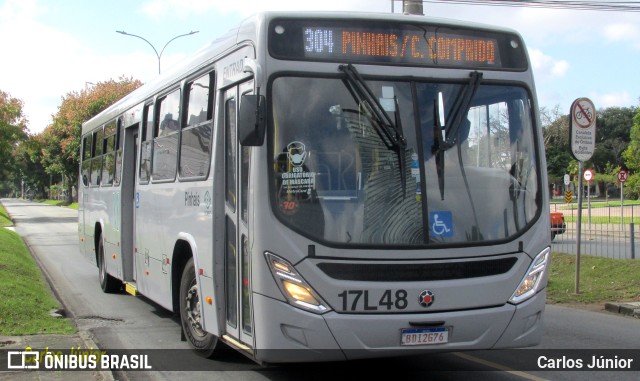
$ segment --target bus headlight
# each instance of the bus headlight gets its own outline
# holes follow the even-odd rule
[[[527,272],[509,301],[514,304],[520,303],[530,298],[538,292],[542,279],[543,279],[549,263],[550,251],[550,247],[547,247],[535,257]]]
[[[265,256],[270,269],[275,280],[282,293],[290,304],[308,311],[320,314],[329,311],[329,307],[314,291],[289,262],[272,253],[265,252]]]

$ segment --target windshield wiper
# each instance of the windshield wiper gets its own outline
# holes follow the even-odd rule
[[[445,149],[450,148],[456,144],[460,127],[468,112],[472,99],[480,85],[483,75],[481,72],[475,71],[470,73],[470,77],[469,81],[461,90],[446,120],[451,121],[449,131],[446,132]]]
[[[470,73],[470,79],[467,85],[462,88],[451,110],[450,114],[445,120],[451,121],[449,130],[446,133],[446,139],[443,135],[443,128],[441,121],[438,100],[434,101],[434,143],[432,147],[432,154],[435,155],[436,164],[436,168],[441,199],[444,200],[444,176],[445,166],[444,155],[445,151],[454,146],[457,142],[458,136],[462,123],[468,112],[472,99],[480,85],[482,78],[482,73],[475,71]]]
[[[403,192],[403,197],[405,197],[406,191],[406,148],[407,144],[403,134],[401,119],[399,115],[399,104],[396,96],[394,96],[395,114],[394,121],[389,115],[383,107],[373,92],[368,86],[356,68],[351,64],[339,65],[338,69],[346,74],[346,84],[348,89],[358,104],[365,103],[369,105],[369,109],[375,122],[374,125],[376,131],[387,148],[397,153]]]

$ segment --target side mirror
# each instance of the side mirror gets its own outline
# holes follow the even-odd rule
[[[261,95],[247,94],[242,96],[239,113],[238,124],[238,136],[240,143],[244,146],[260,146],[263,144],[266,127],[266,104],[265,97]]]

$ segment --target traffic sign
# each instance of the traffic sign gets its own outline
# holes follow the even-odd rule
[[[583,176],[585,181],[590,182],[592,180],[593,176],[593,171],[590,169],[586,169]]]
[[[565,195],[565,199],[566,203],[571,203],[572,201],[572,191],[566,191]]]
[[[626,170],[622,169],[623,170],[620,170],[617,176],[619,182],[622,183],[626,182],[628,178],[628,173]]]
[[[564,177],[564,185],[570,185],[570,176],[569,174],[565,174]]]
[[[596,132],[596,111],[593,102],[587,98],[579,98],[572,103],[570,111],[570,138],[572,155],[578,160],[583,162],[589,160],[592,156],[595,150]]]

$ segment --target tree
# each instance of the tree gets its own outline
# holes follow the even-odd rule
[[[120,77],[118,81],[112,79],[104,82],[98,82],[95,86],[86,88],[78,92],[71,92],[66,95],[53,118],[52,124],[45,129],[39,138],[39,142],[42,146],[42,163],[48,174],[61,174],[66,178],[67,190],[67,200],[70,204],[73,200],[72,189],[78,183],[80,144],[82,124],[143,84],[138,80]]]
[[[541,109],[541,117],[543,124],[543,133],[548,171],[550,181],[561,179],[567,171],[572,158],[570,151],[569,132],[569,119],[568,115],[562,115],[559,110],[559,106],[556,106],[553,110]]]
[[[21,100],[12,97],[7,93],[0,90],[0,177],[6,178],[7,172],[11,170],[13,166],[12,155],[14,149],[19,142],[27,139],[27,121],[22,112],[23,104]]]
[[[623,154],[626,166],[630,171],[635,172],[630,177],[625,185],[626,193],[629,197],[640,198],[640,109],[638,109],[635,114],[633,121],[633,125],[630,131],[630,141],[629,145]]]
[[[634,171],[640,171],[640,107],[636,112],[633,121],[633,125],[630,131],[630,141],[628,146],[623,155],[625,162],[627,168]]]
[[[630,131],[633,124],[633,119],[637,109],[633,107],[610,107],[598,112],[597,121],[596,144],[594,155],[592,159],[597,170],[603,173],[607,164],[615,166],[622,166],[624,163],[623,153],[630,141]]]
[[[611,174],[613,169],[623,166],[624,162],[623,152],[629,143],[629,132],[633,123],[633,115],[637,113],[637,107],[611,107],[598,111],[597,121],[596,144],[594,154],[590,160],[584,163],[585,168],[593,168],[596,173],[595,184],[598,189],[607,189],[606,185],[610,183]],[[540,109],[542,122],[544,128],[543,133],[549,178],[549,182],[557,182],[564,173],[577,172],[577,163],[571,154],[569,123],[569,116],[561,114],[558,106],[551,110],[544,108]]]

